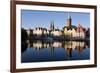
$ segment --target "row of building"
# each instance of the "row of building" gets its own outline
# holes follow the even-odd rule
[[[61,30],[57,28],[55,28],[54,23],[55,22],[51,22],[50,27],[50,29],[42,28],[43,27],[38,27],[34,29],[31,29],[27,30],[27,34],[30,35],[31,32],[32,34],[37,36],[44,35],[48,35],[59,36],[57,37],[61,36],[72,37],[76,37],[85,38],[87,34],[88,35],[89,35],[89,33],[90,33],[88,29],[84,28],[80,23],[76,26],[72,25],[72,21],[71,17],[67,19],[67,23]],[[87,32],[88,32],[88,33],[87,33]]]

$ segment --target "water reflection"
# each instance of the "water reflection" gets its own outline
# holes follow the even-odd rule
[[[26,42],[27,43],[27,47],[25,46],[21,49],[25,50],[23,51],[22,52],[22,63],[25,62],[38,62],[51,61],[55,61],[70,60],[82,60],[89,59],[90,57],[90,50],[89,41],[48,41],[50,42],[46,41],[42,41],[38,40],[30,42],[28,39]],[[23,48],[25,48],[26,47],[26,50],[24,49]]]

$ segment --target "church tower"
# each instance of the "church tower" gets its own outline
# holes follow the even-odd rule
[[[69,27],[71,27],[72,23],[72,21],[69,11],[68,14],[67,25]]]

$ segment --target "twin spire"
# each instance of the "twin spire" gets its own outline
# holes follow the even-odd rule
[[[71,26],[72,22],[71,16],[69,11],[67,14],[68,19],[67,17],[67,26]],[[52,22],[51,20],[50,29],[50,30],[54,30],[55,28],[54,23],[54,19]]]

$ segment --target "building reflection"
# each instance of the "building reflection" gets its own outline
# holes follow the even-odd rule
[[[38,50],[38,52],[41,52],[42,49],[49,49],[49,51],[52,55],[55,51],[56,48],[56,50],[60,48],[64,49],[66,53],[67,59],[70,59],[72,56],[72,51],[75,50],[76,50],[79,55],[82,53],[85,48],[89,48],[89,42],[85,41],[50,41],[50,42],[38,40],[36,41],[31,41],[31,43],[28,39],[27,42],[28,45],[27,48],[32,48]],[[25,47],[26,47],[26,46],[25,45]]]

